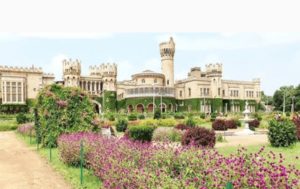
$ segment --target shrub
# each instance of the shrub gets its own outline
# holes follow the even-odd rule
[[[234,120],[236,125],[239,127],[241,127],[241,125],[242,125],[240,120],[238,119],[232,119]]]
[[[152,140],[154,141],[158,141],[173,142],[177,142],[181,141],[181,140],[183,133],[183,132],[173,128],[165,128],[161,127],[156,129],[155,130],[153,134]]]
[[[292,121],[285,119],[283,120],[278,121],[276,120],[271,120],[269,123],[269,128],[268,137],[270,142],[272,146],[277,147],[285,147],[289,146],[293,144],[297,141],[296,132],[296,128]]]
[[[155,129],[155,127],[149,126],[142,125],[138,126],[133,126],[128,128],[128,134],[130,138],[134,140],[145,141],[151,141],[153,133]]]
[[[217,116],[218,115],[214,112],[212,113],[211,114],[211,118],[210,119],[211,121],[215,121],[215,120]]]
[[[184,124],[177,124],[175,128],[175,129],[182,130],[186,130],[191,128],[191,127]]]
[[[187,126],[191,127],[195,127],[196,126],[196,122],[194,120],[192,116],[189,116],[185,123]]]
[[[217,134],[216,137],[216,141],[219,142],[225,142],[226,141],[224,136],[221,134]]]
[[[174,127],[176,125],[176,121],[173,119],[167,118],[169,119],[162,119],[158,120],[158,126],[165,127]]]
[[[200,114],[200,118],[203,119],[205,119],[206,115],[205,117],[205,113],[201,112]]]
[[[26,117],[26,114],[22,113],[18,113],[16,117],[16,120],[18,124],[21,124],[26,123],[30,121],[30,119],[27,115]]]
[[[159,122],[159,120],[153,119],[147,119],[140,121],[140,125],[149,126],[157,127]]]
[[[293,119],[293,121],[296,127],[296,134],[299,141],[300,139],[300,116],[295,116]]]
[[[227,128],[225,124],[225,121],[221,119],[217,119],[212,123],[212,127],[214,130],[218,130],[223,131],[227,130]]]
[[[130,121],[134,121],[137,120],[137,115],[133,113],[131,113],[128,117],[129,122]]]
[[[116,124],[116,130],[119,132],[125,132],[126,128],[127,130],[128,123],[126,119],[118,119],[117,123]]]
[[[115,118],[113,114],[109,114],[108,116],[108,120],[111,121],[115,121]]]
[[[236,122],[232,119],[228,120],[225,120],[224,122],[227,129],[237,129],[237,127]]]
[[[139,114],[138,117],[138,119],[142,120],[146,118],[145,117],[144,114]]]
[[[152,118],[156,119],[160,119],[161,117],[161,112],[158,110],[156,110],[154,114],[154,117]]]
[[[262,117],[259,113],[255,112],[253,116],[253,117],[259,121],[263,120],[262,119]]]
[[[194,127],[196,128],[192,128],[186,131],[182,138],[182,145],[194,145],[198,147],[202,146],[203,147],[209,147],[213,148],[215,144],[216,140],[215,131],[200,127]]]
[[[34,127],[35,126],[31,123],[25,123],[27,124],[23,124],[18,127],[17,132],[21,133],[20,134],[29,136],[32,135],[30,136],[35,136]]]
[[[93,110],[93,105],[88,95],[78,88],[66,87],[55,84],[44,87],[40,92],[37,97],[37,107],[40,119],[40,131],[41,139],[43,146],[56,146],[57,139],[60,134],[65,133],[69,133],[83,131],[88,131],[93,129],[92,121],[94,118],[95,114]]]
[[[176,113],[174,116],[175,119],[184,119],[186,117],[181,113]]]
[[[249,124],[249,128],[254,131],[256,127],[257,128],[258,128],[260,124],[260,121],[256,119],[253,120],[248,123]]]

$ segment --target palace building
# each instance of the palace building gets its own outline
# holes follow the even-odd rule
[[[260,80],[256,79],[249,81],[228,80],[222,78],[223,69],[223,65],[219,63],[211,64],[206,65],[204,69],[197,67],[191,68],[185,79],[175,81],[174,74],[175,43],[171,36],[169,41],[160,43],[159,46],[161,61],[161,73],[147,70],[132,75],[130,80],[117,81],[117,65],[108,63],[101,64],[97,66],[90,66],[88,76],[81,76],[81,62],[78,60],[65,60],[62,62],[63,70],[63,81],[59,82],[68,87],[79,87],[90,94],[99,107],[100,111],[147,112],[154,112],[154,108],[159,109],[163,112],[168,111],[193,111],[209,113],[216,112],[239,112],[244,110],[246,100],[252,113],[256,110],[261,97]],[[24,103],[27,98],[34,98],[41,87],[54,81],[53,75],[44,74],[41,69],[33,68],[16,68],[0,67],[2,103]]]

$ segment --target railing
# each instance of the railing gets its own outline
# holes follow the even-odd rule
[[[138,97],[151,97],[155,96],[170,97],[175,97],[175,92],[174,88],[166,87],[138,87],[140,88],[136,88],[126,89],[125,92],[125,98]]]

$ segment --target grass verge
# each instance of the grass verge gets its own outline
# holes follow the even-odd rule
[[[63,176],[66,181],[70,183],[73,188],[78,189],[90,189],[101,188],[101,181],[95,176],[94,176],[92,171],[84,168],[83,171],[83,183],[81,186],[80,181],[80,169],[79,167],[75,167],[69,166],[65,164],[61,161],[59,157],[59,153],[57,148],[53,148],[51,151],[52,157],[50,162],[50,149],[46,148],[39,148],[39,150],[37,150],[37,146],[35,140],[36,139],[32,137],[30,143],[30,137],[28,136],[24,136],[20,134],[16,133],[18,137],[19,138],[25,142],[30,148],[31,149],[35,151],[45,159],[46,159],[53,168]]]
[[[13,119],[0,119],[0,131],[7,131],[16,130],[18,126],[17,122],[16,122],[15,118],[11,118]]]

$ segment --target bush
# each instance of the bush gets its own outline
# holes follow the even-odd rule
[[[30,121],[30,119],[27,115],[23,113],[19,113],[18,115],[17,113],[16,120],[18,124],[21,124],[26,123]]]
[[[156,110],[154,114],[154,117],[152,118],[156,119],[160,119],[161,117],[161,112],[158,110]]]
[[[214,121],[215,121],[215,120],[217,116],[218,115],[214,112],[212,113],[211,114],[211,119],[209,120]]]
[[[128,123],[126,119],[118,119],[117,123],[116,124],[116,130],[119,132],[125,132],[126,128],[127,130]]]
[[[212,123],[212,127],[214,130],[218,130],[223,131],[227,130],[227,126],[225,125],[225,121],[221,119],[217,119]]]
[[[249,128],[254,131],[256,129],[254,128],[258,128],[260,124],[260,121],[256,119],[255,119],[249,122]]]
[[[130,121],[134,121],[137,120],[137,115],[133,113],[131,113],[128,117],[129,122]]]
[[[253,116],[253,117],[259,121],[263,120],[262,119],[262,117],[259,113],[255,112]]]
[[[30,123],[25,123],[27,124],[23,124],[18,127],[17,132],[21,133],[20,134],[29,136],[32,135],[30,136],[35,136],[34,127],[34,125]]]
[[[290,146],[295,143],[297,142],[296,132],[296,128],[292,121],[285,119],[283,120],[278,121],[276,120],[271,120],[269,123],[269,128],[268,137],[270,142],[272,146],[277,147],[285,147]]]
[[[84,131],[89,131],[93,129],[92,122],[95,116],[94,109],[92,102],[88,95],[78,88],[66,87],[55,84],[44,87],[40,92],[37,97],[37,107],[41,125],[40,126],[40,133],[41,139],[43,146],[50,146],[55,147],[57,143],[57,137],[63,133],[70,133]]]
[[[205,119],[206,115],[205,117],[205,113],[201,112],[200,114],[200,118],[203,119]]]
[[[299,141],[300,141],[300,116],[295,116],[293,119],[293,121],[296,127],[296,134]]]
[[[225,120],[224,122],[227,129],[237,129],[237,126],[235,120],[231,119],[229,120]]]
[[[152,139],[153,133],[155,129],[155,127],[151,126],[139,125],[141,126],[133,126],[128,128],[128,134],[129,138],[134,139],[132,140],[146,141],[151,141]]]
[[[144,114],[139,114],[138,117],[138,119],[142,120],[146,118],[145,117]]]
[[[173,119],[167,118],[169,119],[162,119],[158,120],[158,126],[165,127],[174,127],[176,125],[176,121]]]
[[[176,113],[174,116],[175,119],[184,119],[186,117],[181,113]]]
[[[182,130],[186,130],[191,128],[191,127],[184,124],[177,124],[175,128],[175,129]]]
[[[194,145],[198,147],[202,146],[203,147],[209,147],[213,148],[215,144],[216,140],[215,131],[200,127],[194,127],[196,128],[192,128],[186,131],[182,138],[182,145]]]
[[[115,118],[113,114],[109,114],[108,116],[108,120],[111,121],[115,121]]]
[[[153,119],[147,119],[140,121],[140,125],[147,126],[157,127],[159,122],[159,120]]]
[[[165,128],[161,127],[156,129],[155,130],[153,134],[152,140],[155,141],[173,142],[177,142],[181,141],[182,136],[184,132],[177,130],[173,128]]]
[[[192,116],[189,116],[187,120],[185,122],[186,125],[190,127],[195,127],[196,126],[196,122],[194,120]]]
[[[241,125],[242,125],[240,120],[236,119],[232,119],[234,120],[236,125],[239,127],[241,127]]]

